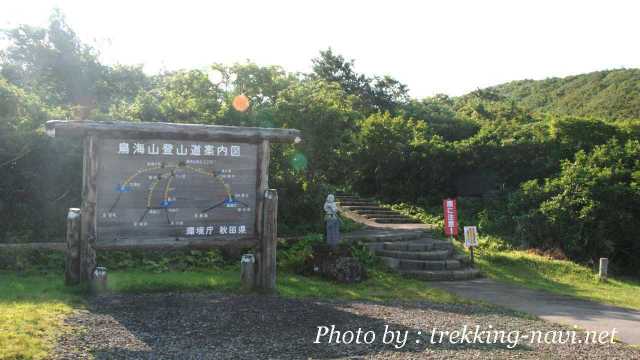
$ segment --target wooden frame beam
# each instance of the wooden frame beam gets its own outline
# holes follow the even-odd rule
[[[247,127],[212,125],[151,122],[95,121],[83,121],[51,120],[46,123],[45,128],[48,135],[54,137],[75,137],[98,136],[106,138],[150,138],[196,140],[218,140],[248,142],[258,143],[265,140],[274,143],[288,143],[301,141],[301,131],[294,129]]]

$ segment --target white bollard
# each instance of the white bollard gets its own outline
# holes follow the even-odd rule
[[[600,258],[599,263],[599,277],[600,281],[607,281],[608,275],[608,258]]]
[[[92,275],[91,283],[91,290],[94,295],[98,295],[104,293],[108,291],[108,284],[107,267],[96,267]]]
[[[244,254],[241,259],[241,285],[243,289],[248,291],[252,290],[255,286],[255,256],[252,254]]]

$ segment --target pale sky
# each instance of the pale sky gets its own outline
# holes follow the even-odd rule
[[[640,67],[640,0],[579,1],[543,0],[526,1],[460,0],[422,1],[389,0],[385,1],[327,0],[268,1],[264,0],[220,1],[121,1],[117,0],[93,1],[1,0],[0,5],[0,27],[4,28],[23,23],[44,26],[54,6],[63,10],[69,23],[82,39],[100,50],[105,63],[142,64],[147,73],[185,68],[203,68],[214,62],[230,63],[251,60],[261,65],[280,65],[290,72],[310,72],[312,59],[323,49],[330,47],[347,58],[356,59],[356,71],[370,75],[389,75],[408,85],[414,98],[439,94],[460,95],[479,88],[519,79],[540,79],[622,67]]]

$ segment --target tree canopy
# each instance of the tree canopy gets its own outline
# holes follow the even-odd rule
[[[640,267],[640,252],[634,237],[640,227],[639,165],[640,107],[640,69],[612,70],[557,79],[516,81],[455,97],[440,95],[422,99],[410,98],[407,86],[393,77],[358,73],[355,62],[327,48],[312,60],[312,73],[293,74],[278,66],[264,66],[249,62],[230,64],[214,63],[204,69],[186,69],[148,76],[141,66],[106,65],[100,61],[98,51],[80,41],[60,12],[54,12],[46,29],[22,25],[2,32],[9,45],[0,51],[0,201],[0,241],[40,241],[60,239],[64,232],[64,211],[80,204],[81,166],[79,144],[54,142],[43,135],[42,126],[49,118],[77,118],[79,105],[94,120],[152,121],[299,128],[305,139],[300,145],[277,145],[272,149],[271,184],[281,192],[280,229],[284,232],[298,232],[320,228],[323,196],[339,188],[395,202],[435,205],[447,196],[481,196],[490,199],[482,211],[481,231],[493,229],[512,235],[513,246],[555,247],[580,261],[590,261],[600,256],[611,256],[624,270]],[[230,102],[241,93],[250,99],[250,108],[244,112],[234,110]]]

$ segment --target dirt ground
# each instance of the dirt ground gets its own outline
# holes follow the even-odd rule
[[[512,349],[509,342],[491,344],[466,342],[453,344],[446,340],[438,344],[439,330],[461,330],[465,324],[471,332],[478,325],[481,330],[504,330],[508,332],[518,330],[525,334],[532,331],[567,330],[566,328],[499,308],[471,305],[446,305],[421,302],[380,303],[286,299],[278,296],[230,295],[215,293],[163,293],[132,295],[107,295],[92,299],[87,310],[80,310],[65,320],[72,330],[60,338],[54,353],[56,359],[303,359],[315,358],[436,359],[452,358],[467,359],[640,359],[640,350],[621,344],[541,344],[521,339],[519,344]],[[375,339],[368,344],[360,337],[361,344],[327,344],[328,336],[320,337],[321,344],[314,343],[318,335],[318,326],[331,326],[340,331],[375,331]],[[385,328],[390,331],[398,331],[396,339],[406,337],[406,343],[383,344]],[[434,326],[436,343],[430,341]]]

